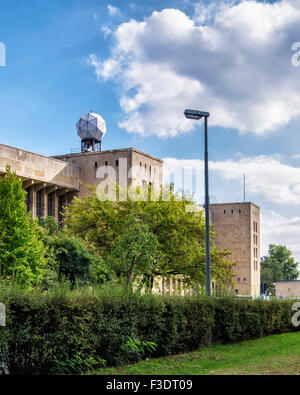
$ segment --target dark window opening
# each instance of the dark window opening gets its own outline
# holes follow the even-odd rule
[[[41,217],[42,215],[42,191],[40,190],[36,192],[36,215],[37,217]]]
[[[116,160],[116,166],[120,165],[119,164],[119,162],[120,161]]]
[[[48,195],[48,206],[47,215],[50,216],[54,216],[53,210],[53,206],[54,200],[53,192],[49,194]]]
[[[59,196],[58,199],[58,220],[60,224],[63,220],[63,211],[64,207],[63,202],[63,196]]]

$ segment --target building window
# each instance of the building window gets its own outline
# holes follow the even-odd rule
[[[53,216],[53,208],[54,196],[53,192],[49,194],[48,195],[48,210],[47,215],[49,216]]]
[[[240,282],[240,277],[239,278],[238,276],[237,281]]]
[[[226,214],[226,209],[224,209],[224,214]]]
[[[60,224],[63,220],[63,207],[64,209],[63,200],[63,196],[59,196],[58,199],[58,220]]]
[[[233,214],[233,210],[231,210],[231,214]]]
[[[243,280],[245,283],[247,279],[244,277]]]
[[[116,162],[116,167],[118,167],[119,163],[119,161],[117,159],[116,161],[115,164]]]
[[[105,166],[108,166],[108,161],[105,161]]]
[[[235,289],[235,295],[238,295],[239,292],[238,289]]]
[[[239,209],[239,214],[241,214],[241,209]]]
[[[36,216],[38,217],[42,217],[42,191],[40,190],[36,192]]]

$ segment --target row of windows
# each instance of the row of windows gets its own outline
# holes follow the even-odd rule
[[[254,245],[258,245],[258,235],[254,234],[253,237],[253,243]]]
[[[258,261],[256,260],[254,260],[254,270],[257,271],[258,271]]]
[[[117,159],[115,162],[115,166],[118,167],[119,163],[119,162]],[[99,168],[98,167],[98,162],[95,162],[95,169]],[[105,166],[108,166],[108,161],[105,161]]]
[[[118,167],[119,165],[119,160],[115,160],[115,166]],[[140,167],[143,167],[144,165],[145,169],[147,168],[147,164],[143,165],[141,161],[140,163]],[[98,162],[95,162],[95,168],[98,168]],[[108,166],[108,161],[105,161],[105,166]],[[152,167],[153,166],[149,165],[150,173],[151,171]]]
[[[239,276],[237,279],[238,282],[241,282],[241,278]],[[244,282],[248,281],[247,280],[244,276],[243,281]]]
[[[255,258],[258,258],[258,250],[255,246],[253,249],[253,253]]]
[[[234,214],[234,210],[232,209],[228,211],[231,211],[231,214]],[[240,215],[242,213],[241,209],[239,209],[238,212]],[[227,212],[226,208],[225,210],[224,208],[224,214],[228,213]]]
[[[43,217],[42,190],[40,190],[34,193],[36,193],[36,217]],[[55,214],[55,199],[54,192],[51,193],[47,195],[48,199],[47,206],[47,216],[54,216]],[[61,223],[62,220],[63,202],[63,196],[59,196],[58,199],[58,219]],[[31,201],[30,196],[29,189],[26,189],[26,197],[25,201],[27,209],[27,212],[31,211],[30,210]]]
[[[98,166],[98,162],[95,162],[94,166],[95,168],[95,172],[97,172]],[[119,165],[119,160],[115,160],[115,167],[118,167]],[[149,168],[150,172],[150,176],[152,171],[152,166],[150,164]],[[108,166],[108,161],[105,161],[105,166]],[[142,163],[140,161],[140,167],[143,167]],[[147,165],[145,163],[145,169],[147,169]]]

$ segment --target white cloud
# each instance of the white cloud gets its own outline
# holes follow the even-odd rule
[[[261,256],[267,255],[268,249],[269,244],[285,245],[288,249],[292,251],[293,256],[297,262],[300,262],[300,246],[299,242],[300,228],[300,217],[296,217],[288,218],[281,215],[273,211],[262,211],[261,220]]]
[[[242,199],[236,198],[242,196],[241,192],[243,179],[242,174],[246,173],[247,193],[247,200],[257,204],[261,207],[261,256],[266,255],[268,251],[268,245],[272,243],[286,245],[292,252],[296,260],[300,262],[300,214],[299,210],[300,202],[300,168],[290,166],[281,162],[278,156],[261,156],[246,158],[241,156],[233,160],[228,160],[209,163],[210,175],[210,195],[215,197],[217,203],[227,202],[242,201]],[[203,203],[203,194],[204,184],[203,175],[204,163],[200,160],[184,160],[173,158],[164,158],[164,178],[166,182],[173,180],[177,189],[182,189],[182,174],[184,174],[183,184],[186,191],[194,192],[199,203]],[[287,207],[292,207],[291,215],[282,214]],[[276,211],[267,209],[268,202],[277,207]]]
[[[235,160],[213,161],[209,162],[209,168],[213,178],[217,176],[223,180],[223,186],[227,183],[232,181],[241,184],[243,181],[243,173],[246,177],[246,183],[247,195],[258,200],[262,198],[266,201],[281,205],[287,205],[300,206],[300,168],[288,165],[281,162],[278,156],[268,156],[262,155],[254,157],[240,157]],[[179,174],[184,169],[188,172],[195,168],[195,173],[199,173],[196,182],[200,184],[193,187],[197,189],[198,196],[202,196],[201,190],[203,189],[202,181],[203,161],[199,160],[183,160],[172,158],[164,158],[164,172],[167,178],[172,173]],[[232,200],[232,191],[230,191],[231,195],[225,196],[220,195],[216,198],[221,202]],[[191,192],[192,191],[191,184],[185,187]],[[211,194],[215,195],[216,193],[213,189]],[[227,190],[223,187],[222,191]]]
[[[107,5],[108,12],[110,16],[115,16],[120,15],[120,10],[116,7],[110,6],[112,5]]]
[[[105,60],[94,59],[93,65],[99,78],[112,79],[118,84],[120,91],[120,102],[125,118],[119,125],[128,131],[146,135],[173,136],[182,132],[190,132],[195,126],[195,122],[183,119],[183,112],[186,107],[208,110],[211,114],[210,124],[235,128],[243,133],[250,132],[261,134],[272,131],[300,115],[300,69],[291,65],[292,52],[291,47],[292,43],[299,40],[300,0],[283,0],[273,3],[267,3],[244,0],[235,5],[232,1],[211,2],[207,9],[199,4],[192,19],[178,9],[166,9],[154,13],[140,22],[135,20],[120,24],[113,34],[115,43],[111,50],[111,56]],[[108,73],[107,65],[115,64]]]

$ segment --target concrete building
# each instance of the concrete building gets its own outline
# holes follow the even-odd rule
[[[4,145],[0,145],[0,174],[5,174],[7,165],[23,180],[23,188],[27,193],[26,203],[28,211],[31,211],[34,218],[39,217],[53,216],[57,219],[60,219],[60,213],[65,205],[80,191],[79,180],[79,167],[68,163],[20,149]]]
[[[34,218],[52,216],[61,221],[63,208],[76,196],[82,198],[90,192],[87,185],[97,185],[109,177],[115,178],[116,183],[126,190],[130,185],[151,186],[161,187],[163,180],[163,160],[132,148],[118,149],[101,151],[101,141],[106,131],[105,121],[98,115],[91,112],[81,117],[77,125],[78,134],[81,138],[81,152],[50,157],[44,156],[12,147],[0,144],[0,175],[6,173],[6,166],[10,166],[23,181],[23,188],[27,193],[26,203],[28,211],[31,211]],[[259,207],[252,203],[211,204],[211,220],[215,234],[214,242],[221,250],[226,248],[232,251],[232,257],[236,264],[236,278],[234,292],[239,295],[259,296],[260,292],[260,211]],[[162,289],[171,294],[182,293],[181,283],[175,280],[165,280],[160,279]]]
[[[143,186],[150,185],[155,185],[159,187],[162,185],[162,178],[163,160],[132,148],[127,148],[123,149],[119,149],[103,151],[87,152],[56,156],[55,158],[72,165],[79,167],[79,173],[80,185],[78,195],[81,198],[90,192],[86,185],[97,185],[107,177],[111,177],[115,176],[116,183],[126,190],[132,184]]]
[[[210,212],[211,214],[211,222],[215,233],[214,242],[218,248],[223,249],[227,248],[232,251],[232,258],[236,263],[235,273],[236,272],[234,291],[236,295],[246,295],[254,297],[260,295],[260,208],[256,205],[252,203],[227,203],[225,204],[211,204]]]
[[[275,282],[275,296],[279,298],[290,298],[288,297],[295,298],[300,298],[300,280],[291,280],[287,281]]]

